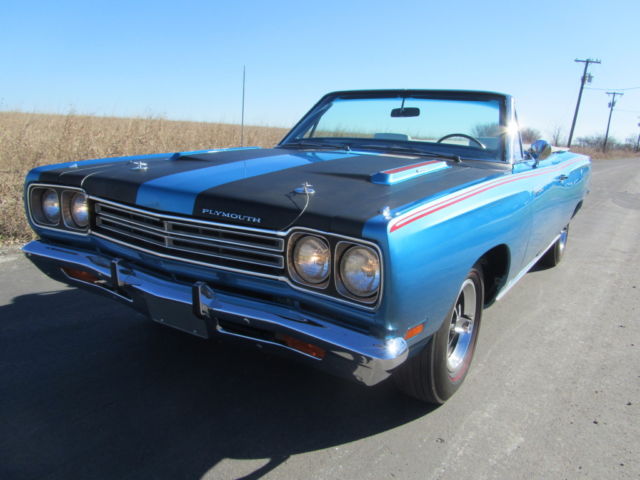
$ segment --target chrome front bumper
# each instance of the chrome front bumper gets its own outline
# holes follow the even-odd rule
[[[291,354],[329,372],[353,379],[366,385],[373,385],[387,378],[392,370],[404,362],[408,355],[408,348],[404,339],[400,337],[382,340],[289,308],[244,299],[212,289],[206,283],[198,281],[190,285],[176,282],[150,274],[123,260],[93,253],[33,240],[22,248],[23,252],[39,269],[54,279],[102,294],[126,304],[147,315],[156,321],[204,338],[215,335],[237,338],[278,352]],[[322,359],[291,347],[280,340],[285,335],[321,348],[326,353]],[[99,278],[99,282],[88,282],[69,275],[64,269],[80,270]]]

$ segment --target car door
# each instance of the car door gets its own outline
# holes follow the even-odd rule
[[[532,228],[526,252],[526,258],[530,260],[544,252],[546,248],[550,246],[560,232],[569,222],[582,195],[582,190],[584,186],[584,173],[582,168],[578,167],[571,160],[573,156],[569,154],[561,153],[551,155],[547,158],[538,162],[531,160],[526,161],[519,164],[519,171],[526,177],[531,197],[531,207]]]

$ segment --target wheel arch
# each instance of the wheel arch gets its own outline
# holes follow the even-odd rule
[[[506,283],[510,265],[511,257],[509,247],[503,243],[492,248],[486,252],[476,261],[482,266],[483,280],[485,288],[484,299],[484,307],[489,306],[494,302],[498,293]]]

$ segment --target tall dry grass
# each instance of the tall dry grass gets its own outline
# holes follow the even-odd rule
[[[22,195],[24,177],[31,168],[41,165],[86,159],[165,152],[173,152],[237,146],[241,143],[238,125],[215,123],[175,121],[158,118],[120,118],[87,116],[71,114],[63,115],[38,114],[17,112],[0,112],[0,245],[14,244],[26,241],[33,237],[24,215]],[[286,134],[286,129],[278,128],[249,126],[244,131],[245,145],[269,147],[277,143]]]
[[[640,154],[632,150],[626,149],[610,149],[603,153],[602,150],[589,147],[575,147],[571,146],[571,151],[584,154],[590,156],[594,160],[605,160],[623,158],[627,158],[638,157]]]

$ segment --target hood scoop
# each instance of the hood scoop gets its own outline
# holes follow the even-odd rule
[[[450,168],[446,162],[437,160],[433,160],[381,171],[371,175],[371,182],[376,184],[387,185],[393,185],[420,176],[448,168]]]

